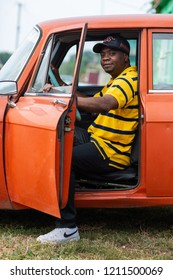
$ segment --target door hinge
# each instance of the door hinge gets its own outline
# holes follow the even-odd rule
[[[72,129],[69,127],[65,126],[64,129],[65,132],[70,132]]]
[[[8,102],[9,107],[14,108],[16,107],[16,103],[10,100]]]

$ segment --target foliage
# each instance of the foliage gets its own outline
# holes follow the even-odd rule
[[[158,14],[161,13],[172,14],[173,12],[173,0],[153,0],[151,3],[152,6]]]
[[[76,59],[76,58],[75,54],[74,54],[70,56],[68,61],[64,62],[63,63],[61,67],[61,73],[65,74],[66,75],[72,75],[74,71],[74,67]],[[88,65],[92,63],[95,59],[95,54],[90,51],[87,51],[83,53],[82,62],[80,72],[80,74],[84,74],[85,73],[87,68],[88,68]]]
[[[11,54],[12,53],[6,52],[0,52],[0,62],[3,66],[9,58],[10,58]]]

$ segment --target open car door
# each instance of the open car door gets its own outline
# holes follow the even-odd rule
[[[69,93],[58,98],[56,94],[50,94],[27,92],[24,96],[20,97],[16,105],[9,108],[5,118],[5,165],[7,186],[10,198],[14,206],[18,208],[26,206],[60,218],[60,205],[64,208],[68,195],[68,189],[70,173],[70,169],[73,141],[75,114],[76,107],[75,102],[74,93],[76,89],[79,70],[86,33],[87,24],[81,24],[70,26],[65,28],[66,33],[76,30],[81,33],[72,86]],[[46,55],[51,57],[53,40],[50,40]],[[70,122],[66,121],[70,118]]]

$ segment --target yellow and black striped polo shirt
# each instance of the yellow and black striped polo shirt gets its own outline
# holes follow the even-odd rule
[[[136,66],[132,66],[125,69],[119,76],[114,79],[111,78],[109,82],[100,92],[95,94],[94,97],[99,97],[104,95],[109,94],[116,98],[119,105],[117,109],[114,109],[104,113],[100,113],[95,120],[88,129],[88,131],[91,135],[91,140],[96,146],[104,159],[109,157],[109,165],[119,169],[123,169],[130,165],[130,160],[131,146],[134,138],[138,123],[138,86],[137,88],[138,75]]]

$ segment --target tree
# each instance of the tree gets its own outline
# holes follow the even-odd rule
[[[11,54],[12,53],[6,52],[0,52],[0,64],[4,65],[9,58],[10,58]]]
[[[63,74],[72,74],[74,70],[74,66],[76,61],[76,55],[74,54],[70,56],[68,61],[64,62],[62,66],[61,67],[61,72],[63,72]],[[83,55],[82,60],[81,71],[80,69],[81,74],[85,73],[86,70],[89,64],[93,62],[95,59],[95,54],[94,54],[90,51],[85,51]]]

